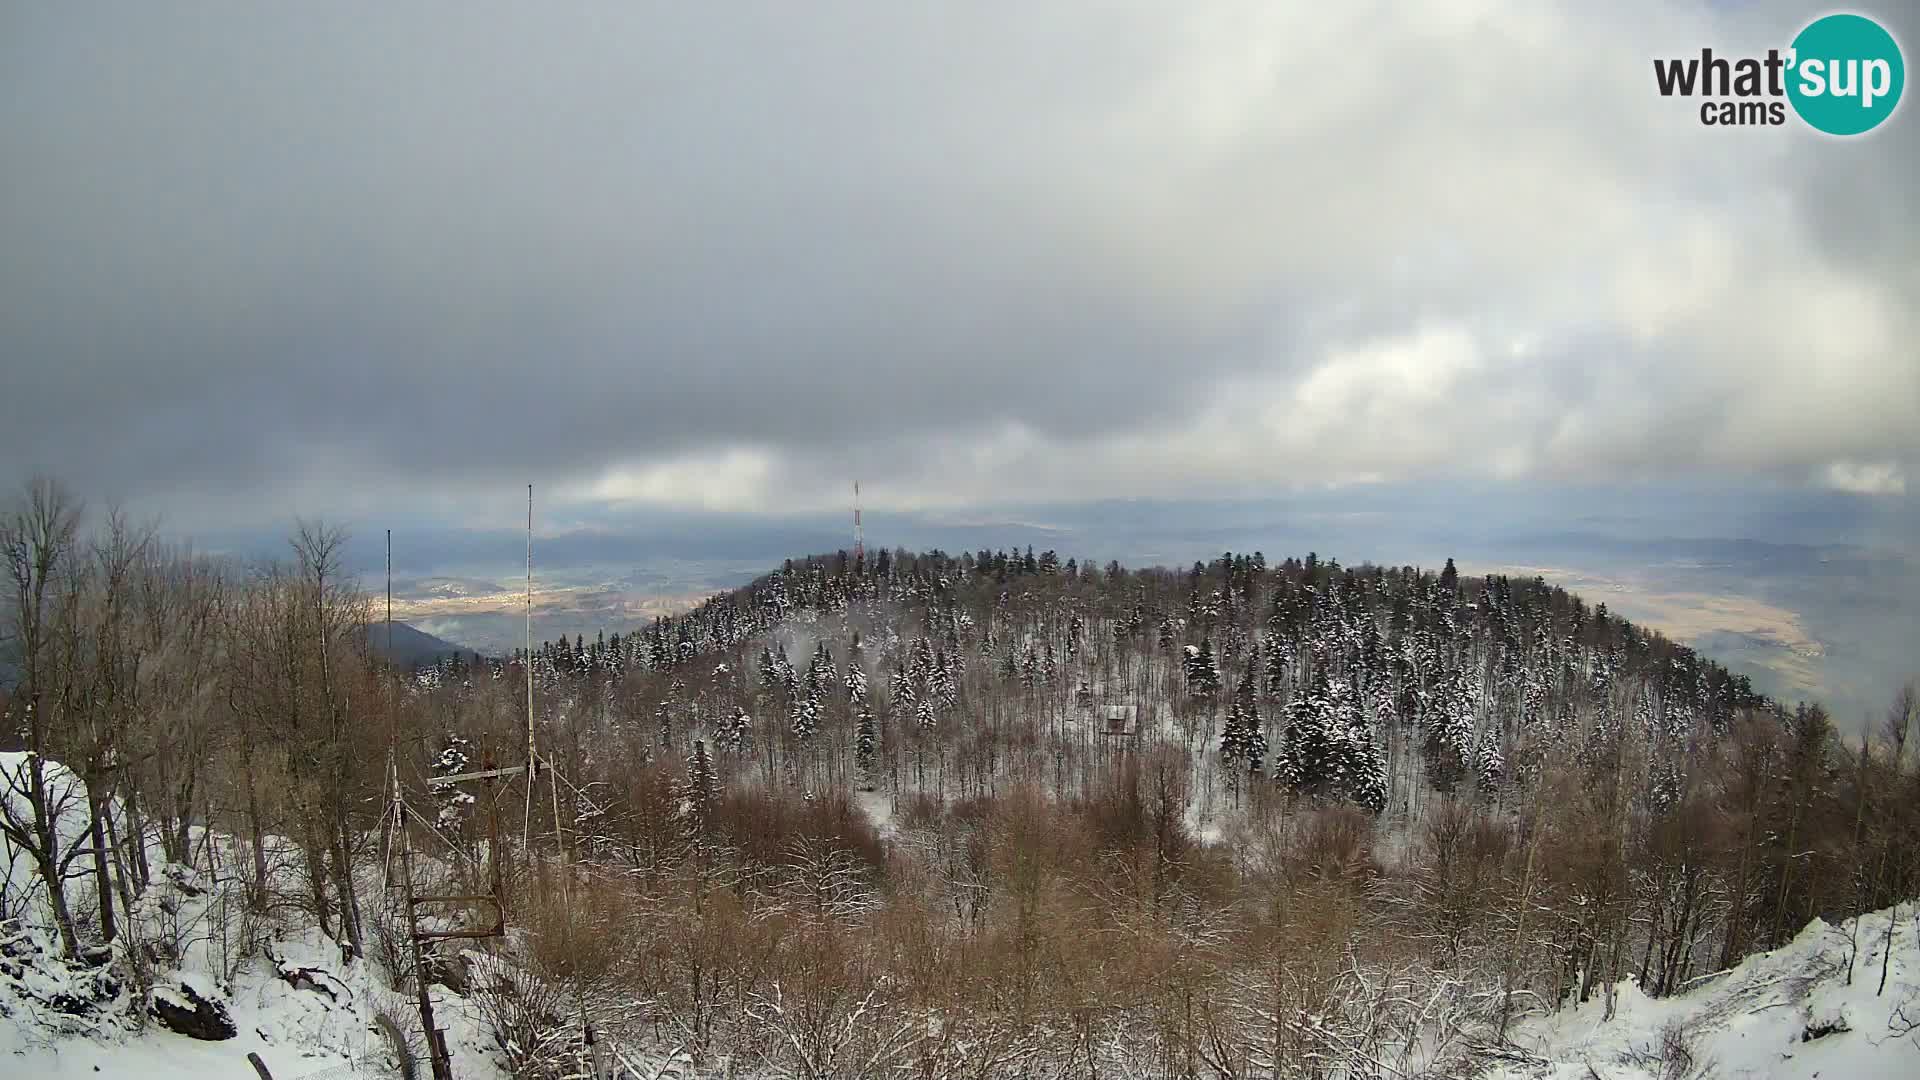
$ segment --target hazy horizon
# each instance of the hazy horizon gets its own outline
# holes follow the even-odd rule
[[[1713,128],[1656,89],[1649,59],[1783,46],[1810,16],[1788,1],[1438,4],[1396,13],[1235,1],[1193,6],[1123,0],[1075,10],[996,2],[927,9],[861,4],[551,8],[483,3],[443,12],[350,2],[297,11],[243,4],[26,6],[0,18],[0,358],[0,461],[60,477],[97,506],[113,501],[217,550],[274,551],[296,512],[350,525],[362,571],[393,527],[402,574],[500,584],[519,559],[526,483],[537,485],[538,568],[581,593],[579,619],[636,618],[800,552],[847,545],[851,482],[862,482],[872,542],[959,549],[1032,542],[1106,560],[1187,562],[1228,548],[1549,570],[1643,596],[1732,597],[1764,606],[1698,618],[1706,600],[1639,602],[1726,653],[1762,656],[1754,631],[1828,647],[1821,674],[1873,697],[1912,649],[1920,390],[1920,131],[1910,103],[1869,136],[1828,139],[1802,125]],[[1675,539],[1784,546],[1702,556],[1721,570],[1680,569]],[[1852,578],[1819,561],[1846,544],[1875,550]],[[1920,41],[1909,5],[1879,13],[1896,38]]]
[[[1920,530],[1912,526],[1911,501],[1758,487],[1709,492],[1675,487],[1536,491],[1521,499],[1510,486],[1440,489],[1377,486],[1255,499],[1188,501],[1137,499],[980,508],[964,514],[865,510],[867,545],[910,550],[1053,549],[1064,558],[1179,568],[1229,552],[1261,551],[1273,561],[1310,552],[1345,563],[1437,567],[1452,557],[1463,572],[1541,576],[1724,662],[1782,700],[1820,700],[1851,730],[1874,722],[1895,688],[1911,675],[1920,583]],[[764,514],[654,511],[545,526],[536,506],[534,558],[535,639],[624,632],[777,568],[782,559],[851,549],[852,513]],[[519,517],[490,530],[403,526],[394,530],[395,613],[399,620],[466,648],[508,653],[524,640],[525,488]],[[377,597],[384,590],[385,527],[348,519],[347,563]],[[200,536],[200,546],[249,559],[284,556],[286,528]]]

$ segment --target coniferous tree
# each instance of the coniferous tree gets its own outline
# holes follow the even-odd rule
[[[863,698],[855,708],[855,763],[860,786],[864,790],[872,790],[874,786],[874,773],[876,749],[876,725],[875,714]]]
[[[857,710],[865,706],[868,692],[868,678],[865,668],[864,656],[858,634],[856,632],[849,647],[845,680],[850,705]]]
[[[1289,689],[1294,650],[1290,642],[1282,636],[1271,636],[1264,647],[1265,659],[1263,678],[1263,688],[1266,695],[1275,698],[1285,697]]]
[[[828,643],[823,639],[817,643],[814,654],[810,662],[804,685],[805,693],[817,703],[824,702],[828,686],[837,681],[834,661]]]
[[[1309,794],[1327,790],[1334,781],[1336,751],[1331,712],[1324,682],[1318,679],[1306,689],[1288,702],[1282,713],[1280,745],[1275,754],[1274,779],[1297,793]]]
[[[1476,713],[1479,695],[1477,673],[1456,669],[1442,675],[1430,701],[1423,703],[1420,718],[1424,733],[1429,777],[1438,790],[1450,792],[1475,769],[1478,740]]]
[[[444,740],[441,752],[434,760],[430,771],[429,788],[434,794],[439,807],[435,822],[442,830],[451,833],[460,829],[469,817],[476,802],[475,796],[451,783],[435,782],[440,778],[470,771],[472,746],[469,740],[457,735],[447,735]]]
[[[1389,790],[1386,764],[1376,732],[1356,700],[1343,707],[1342,718],[1345,723],[1344,778],[1347,797],[1362,807],[1375,812],[1383,810],[1388,802]]]
[[[742,754],[751,735],[752,721],[744,707],[736,706],[731,715],[723,719],[716,735],[717,748],[724,753],[736,757]]]
[[[931,668],[929,694],[941,710],[952,711],[959,704],[959,655],[937,652]]]
[[[1371,728],[1349,683],[1317,678],[1310,688],[1286,707],[1282,745],[1275,759],[1275,778],[1297,793],[1347,800],[1374,811],[1384,808],[1387,797],[1385,762]]]
[[[1198,646],[1190,645],[1186,646],[1186,675],[1189,692],[1199,696],[1212,695],[1220,689],[1221,680],[1210,639],[1204,639]]]
[[[704,833],[720,794],[720,788],[717,773],[709,756],[704,741],[696,740],[687,768],[687,776],[682,795],[686,806],[691,832]]]
[[[1254,680],[1250,675],[1241,681],[1233,702],[1229,707],[1222,728],[1221,755],[1235,774],[1259,775],[1264,765],[1267,745],[1257,708]]]
[[[820,718],[821,702],[816,687],[807,692],[794,694],[789,710],[790,718],[790,728],[794,735],[803,740],[810,739],[817,730]]]
[[[910,675],[904,667],[895,667],[889,677],[889,686],[888,693],[890,701],[895,709],[903,712],[912,710],[917,703],[918,697]]]
[[[680,707],[681,698],[685,690],[685,683],[676,676],[671,682],[667,696],[661,700],[656,709],[656,723],[659,746],[665,751],[672,754],[675,746],[675,714]]]

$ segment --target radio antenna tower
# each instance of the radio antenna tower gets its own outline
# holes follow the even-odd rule
[[[853,495],[854,547],[853,552],[855,563],[861,562],[864,558],[864,540],[861,516],[860,489],[859,483],[856,479],[853,484]]]

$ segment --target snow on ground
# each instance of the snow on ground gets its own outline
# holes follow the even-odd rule
[[[0,1077],[126,1076],[172,1080],[253,1080],[248,1053],[258,1053],[279,1080],[329,1080],[396,1075],[394,1054],[378,1018],[385,1013],[409,1034],[418,1027],[412,998],[395,990],[375,962],[343,960],[338,948],[315,931],[286,928],[249,950],[232,886],[180,865],[157,865],[155,879],[116,955],[60,961],[48,920],[31,913],[45,898],[32,892],[16,852],[7,852],[30,917],[0,923]],[[1628,979],[1613,988],[1611,1017],[1605,997],[1519,1023],[1512,1035],[1521,1056],[1484,1074],[1487,1080],[1747,1080],[1867,1080],[1920,1077],[1920,903],[1903,905],[1892,923],[1884,910],[1834,927],[1817,920],[1784,947],[1701,979],[1685,995],[1653,1000]],[[183,1006],[198,998],[217,1002],[232,1022],[235,1037],[206,1042],[175,1033],[146,1017],[148,1000],[129,984],[129,937],[172,958],[152,971],[153,996]],[[506,1076],[475,1005],[436,987],[436,1009],[461,1077],[486,1079]],[[883,833],[895,831],[891,800],[883,793],[861,793],[859,802]],[[83,823],[69,806],[62,814],[63,832],[77,838]],[[0,755],[0,781],[18,772],[24,757]],[[49,772],[67,792],[78,780],[49,762]],[[1892,952],[1883,993],[1879,984],[1890,938]]]
[[[57,828],[57,842],[62,854],[73,849],[83,840],[90,822],[86,787],[79,777],[61,763],[43,758],[42,771],[44,785]],[[0,836],[0,874],[0,888],[6,889],[11,905],[17,909],[44,903],[44,891],[37,878],[31,856],[5,836]],[[31,783],[30,773],[31,753],[12,751],[0,753],[0,813],[23,825],[34,821],[28,794]],[[83,894],[76,888],[70,900],[77,901]],[[91,897],[90,887],[85,895]]]
[[[0,882],[11,918],[0,919],[0,1077],[152,1077],[158,1080],[256,1080],[246,1055],[257,1052],[278,1080],[396,1076],[391,1042],[376,1025],[379,1013],[389,1013],[408,1034],[419,1029],[413,997],[394,991],[377,963],[343,960],[339,948],[311,928],[249,929],[237,883],[166,861],[157,843],[148,847],[155,878],[112,950],[92,950],[84,959],[61,959],[48,899],[26,854],[0,838]],[[504,1077],[476,1006],[436,987],[437,1021],[445,1030],[459,1077]],[[71,771],[50,760],[44,766],[64,852],[83,839],[88,820],[85,786]],[[208,1042],[171,1031],[150,1014],[152,1001],[191,1013],[197,1000],[212,1002],[232,1022],[234,1037]],[[25,753],[0,753],[0,793],[18,818],[27,819]],[[77,920],[90,920],[97,901],[89,875],[68,881],[68,900]],[[149,956],[150,991],[135,986],[132,957]],[[377,899],[381,886],[369,880],[365,895]]]
[[[155,996],[178,1001],[180,985],[223,1006],[238,1032],[233,1038],[208,1042],[171,1032],[153,1019],[137,1024],[142,1007],[121,977],[102,987],[103,970],[54,960],[54,941],[42,932],[18,929],[0,943],[0,1075],[41,1077],[118,1076],[178,1080],[256,1080],[246,1055],[257,1052],[278,1080],[397,1076],[391,1045],[377,1026],[377,1016],[385,1011],[408,1033],[418,1028],[413,998],[388,988],[378,966],[361,960],[343,964],[339,950],[316,931],[273,940],[260,954],[243,960],[230,983],[190,959],[183,969],[155,973]],[[446,1029],[458,1076],[485,1078],[502,1076],[477,1012],[464,1000],[436,987],[437,1021]]]
[[[894,820],[894,801],[892,796],[883,790],[870,792],[858,792],[855,797],[858,804],[882,838],[891,840],[897,832]]]
[[[1609,1021],[1601,994],[1585,1005],[1522,1023],[1513,1040],[1544,1060],[1531,1065],[1512,1065],[1488,1074],[1488,1080],[1546,1077],[1558,1080],[1743,1080],[1762,1077],[1783,1080],[1913,1080],[1920,1069],[1920,904],[1901,905],[1892,936],[1893,953],[1884,993],[1878,992],[1890,913],[1874,913],[1859,920],[1857,953],[1849,983],[1848,958],[1854,953],[1855,921],[1833,926],[1817,919],[1790,943],[1772,952],[1749,957],[1730,971],[1702,979],[1687,993],[1664,999],[1649,998],[1629,979],[1616,987],[1614,1016]],[[1691,1055],[1661,1054],[1670,1032],[1689,1048]]]

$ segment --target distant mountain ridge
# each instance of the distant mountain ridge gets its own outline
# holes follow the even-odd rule
[[[401,622],[391,623],[391,636],[389,640],[389,624],[382,622],[369,625],[367,632],[370,648],[376,654],[401,667],[417,667],[434,663],[448,656],[476,653],[474,649],[448,641]]]

